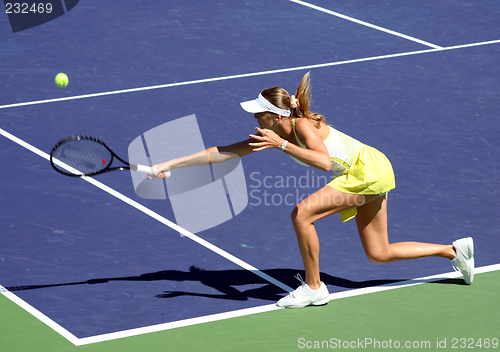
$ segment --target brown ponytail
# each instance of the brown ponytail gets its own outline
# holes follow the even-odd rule
[[[311,98],[310,72],[308,72],[302,79],[296,91],[295,95],[290,97],[289,93],[285,89],[278,87],[265,88],[261,93],[263,97],[277,107],[286,110],[293,110],[291,117],[304,117],[311,121],[314,126],[319,129],[321,126],[321,122],[326,123],[325,118],[321,115],[313,112],[309,110]]]
[[[297,105],[294,111],[294,115],[298,117],[304,117],[310,120],[316,128],[320,128],[322,122],[326,123],[324,116],[313,112],[309,110],[309,108],[311,101],[311,92],[310,75],[309,71],[302,79],[295,93],[295,97],[297,100]]]

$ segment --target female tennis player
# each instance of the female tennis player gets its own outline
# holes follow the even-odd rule
[[[395,187],[395,178],[391,164],[384,154],[329,126],[323,116],[310,111],[311,86],[309,72],[303,78],[295,94],[290,96],[284,88],[274,87],[263,90],[256,99],[240,103],[244,110],[254,114],[259,126],[249,139],[227,146],[211,148],[193,155],[165,162],[154,166],[157,170],[154,177],[165,178],[166,172],[177,168],[198,165],[201,156],[208,156],[209,162],[221,162],[229,159],[235,154],[240,157],[269,148],[275,148],[289,155],[301,164],[322,170],[335,172],[333,180],[324,187],[296,205],[292,213],[292,219],[305,269],[305,280],[298,276],[301,286],[277,302],[279,307],[292,308],[326,304],[329,300],[329,293],[325,284],[320,279],[319,258],[320,242],[313,222],[338,212],[344,222],[355,217],[360,238],[368,259],[375,263],[385,263],[402,260],[434,256],[450,259],[456,270],[460,270],[467,284],[472,284],[474,272],[473,241],[470,237],[457,240],[452,245],[445,245],[411,242],[390,243],[388,238],[387,221],[387,193]]]

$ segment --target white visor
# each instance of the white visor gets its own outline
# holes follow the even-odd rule
[[[260,93],[257,99],[240,103],[241,107],[246,111],[250,113],[257,113],[264,112],[268,111],[286,117],[290,116],[290,110],[286,110],[279,108],[275,106],[262,96]]]

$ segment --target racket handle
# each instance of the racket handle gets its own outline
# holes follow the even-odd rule
[[[156,168],[151,167],[143,165],[131,165],[131,169],[132,169],[138,172],[145,173],[150,175],[154,175],[156,171]],[[166,171],[165,174],[166,178],[168,178],[171,176],[171,172],[170,171]]]
[[[154,174],[156,170],[155,168],[143,165],[130,165],[131,169],[135,171],[152,175],[154,175]]]

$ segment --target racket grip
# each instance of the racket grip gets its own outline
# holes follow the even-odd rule
[[[138,172],[145,173],[153,176],[156,170],[155,168],[143,165],[131,165],[131,168],[134,170]]]
[[[154,175],[157,170],[155,168],[143,165],[131,165],[131,168],[136,171],[138,172],[145,173],[150,175]],[[166,171],[165,173],[165,177],[168,178],[171,176],[171,172],[170,171]]]

